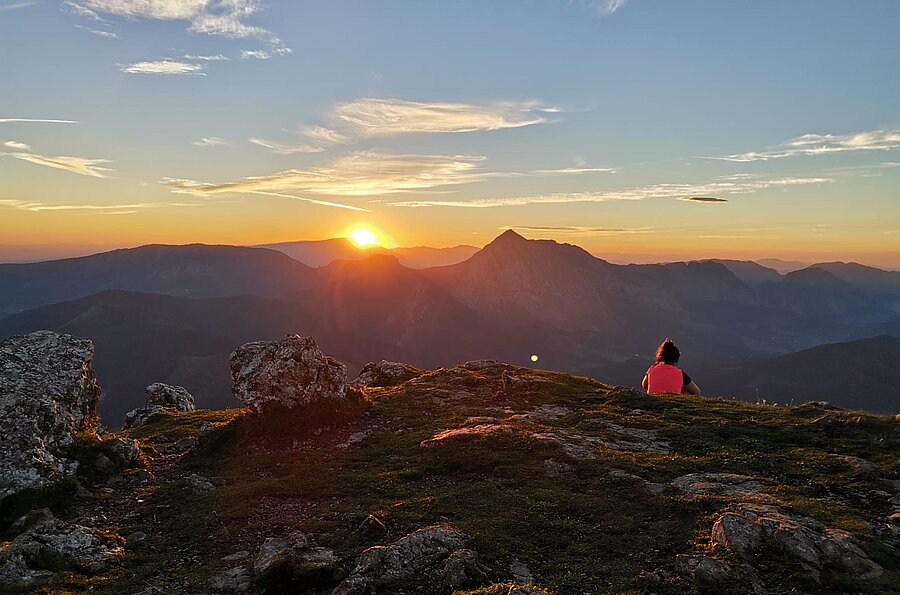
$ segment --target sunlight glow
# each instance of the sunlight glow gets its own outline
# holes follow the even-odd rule
[[[358,247],[363,248],[382,245],[378,232],[371,228],[366,226],[358,226],[348,232],[345,236],[354,242]]]

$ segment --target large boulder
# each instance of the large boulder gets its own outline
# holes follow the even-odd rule
[[[167,409],[177,411],[188,412],[196,410],[194,399],[190,392],[183,387],[170,385],[163,383],[154,383],[146,387],[146,401],[145,406],[128,412],[125,417],[124,428],[141,427],[154,414]]]
[[[323,353],[313,338],[289,335],[278,341],[262,341],[245,344],[232,353],[230,360],[234,395],[258,414],[268,405],[279,405],[286,408],[297,408],[324,399],[345,397],[347,390],[347,373],[345,365]]]
[[[358,376],[350,385],[357,387],[365,386],[372,387],[385,387],[397,385],[422,375],[423,371],[405,363],[389,362],[384,359],[379,362],[370,362],[363,366]]]
[[[285,537],[268,538],[262,545],[254,561],[254,573],[261,578],[278,578],[283,580],[306,581],[311,584],[333,579],[339,570],[339,560],[332,550],[317,545],[311,538],[298,530]]]
[[[165,407],[173,407],[180,411],[188,412],[196,409],[193,396],[183,387],[170,385],[163,383],[154,383],[146,387],[146,401],[147,405],[157,405]]]
[[[78,464],[67,457],[67,450],[73,443],[78,432],[93,429],[97,423],[96,410],[101,391],[92,368],[94,348],[90,340],[48,331],[39,331],[27,335],[11,337],[0,343],[0,499],[21,489],[42,486],[74,473]]]
[[[776,506],[744,503],[732,506],[718,517],[712,528],[711,539],[714,548],[747,559],[767,541],[777,543],[787,554],[814,569],[837,568],[859,579],[870,579],[882,575],[883,569],[855,544],[849,533],[841,530],[828,528],[811,518],[791,515]]]
[[[363,551],[358,557],[351,573],[337,588],[332,595],[359,595],[371,593],[414,593],[433,594],[453,592],[469,580],[480,580],[483,576],[477,565],[477,557],[474,551],[465,548],[466,536],[458,530],[444,527],[428,527],[416,531],[387,546],[374,546]]]
[[[56,519],[47,509],[29,515],[38,520],[22,519],[23,526],[34,523],[12,541],[0,545],[0,583],[18,588],[25,587],[38,580],[44,579],[61,570],[72,570],[91,574],[101,572],[119,563],[125,557],[125,550],[118,541],[93,529]]]

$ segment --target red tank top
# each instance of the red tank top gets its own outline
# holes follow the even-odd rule
[[[647,394],[670,393],[681,394],[683,386],[684,375],[681,369],[673,365],[660,363],[652,366],[647,370],[648,383]]]

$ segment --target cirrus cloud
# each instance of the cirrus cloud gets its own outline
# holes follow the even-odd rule
[[[662,198],[682,199],[686,197],[714,194],[750,194],[764,189],[832,183],[832,178],[761,178],[738,174],[734,176],[723,176],[701,184],[663,183],[603,192],[554,193],[535,195],[464,200],[430,200],[420,199],[404,201],[386,201],[387,206],[415,208],[433,207],[482,208],[520,206],[535,204],[556,204],[586,202],[602,202],[624,200],[640,200]]]
[[[457,133],[498,130],[523,127],[547,122],[550,114],[560,112],[557,108],[542,105],[536,102],[506,102],[481,104],[438,102],[418,102],[389,98],[385,99],[364,98],[336,105],[326,116],[327,126],[314,126],[300,131],[312,140],[325,144],[338,144],[366,138],[388,137],[412,134]]]
[[[881,129],[872,131],[853,133],[844,135],[824,134],[806,134],[786,141],[769,150],[744,153],[712,158],[732,162],[750,162],[801,156],[815,156],[852,151],[871,151],[876,150],[885,151],[900,148],[900,129]]]
[[[352,197],[373,196],[425,190],[443,186],[471,183],[492,175],[479,170],[484,157],[465,155],[418,155],[386,154],[373,151],[365,151],[350,154],[334,160],[328,164],[307,169],[292,169],[264,176],[248,177],[240,180],[220,183],[211,183],[169,178],[163,181],[175,192],[207,197],[222,193],[261,192],[307,192],[325,195]]]
[[[112,170],[101,165],[111,162],[105,159],[95,159],[67,156],[45,156],[35,153],[29,145],[16,141],[5,141],[4,146],[14,150],[10,152],[0,153],[0,156],[7,156],[35,164],[62,170],[81,175],[100,178],[108,178],[107,172]]]
[[[173,75],[194,75],[205,76],[202,65],[166,59],[152,61],[145,61],[124,65],[120,65],[120,70],[125,73],[132,74],[150,74]]]

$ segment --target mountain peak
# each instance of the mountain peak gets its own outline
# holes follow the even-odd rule
[[[523,242],[527,242],[528,240],[516,232],[512,229],[508,229],[495,238],[489,245],[497,246],[498,245],[511,245]]]

